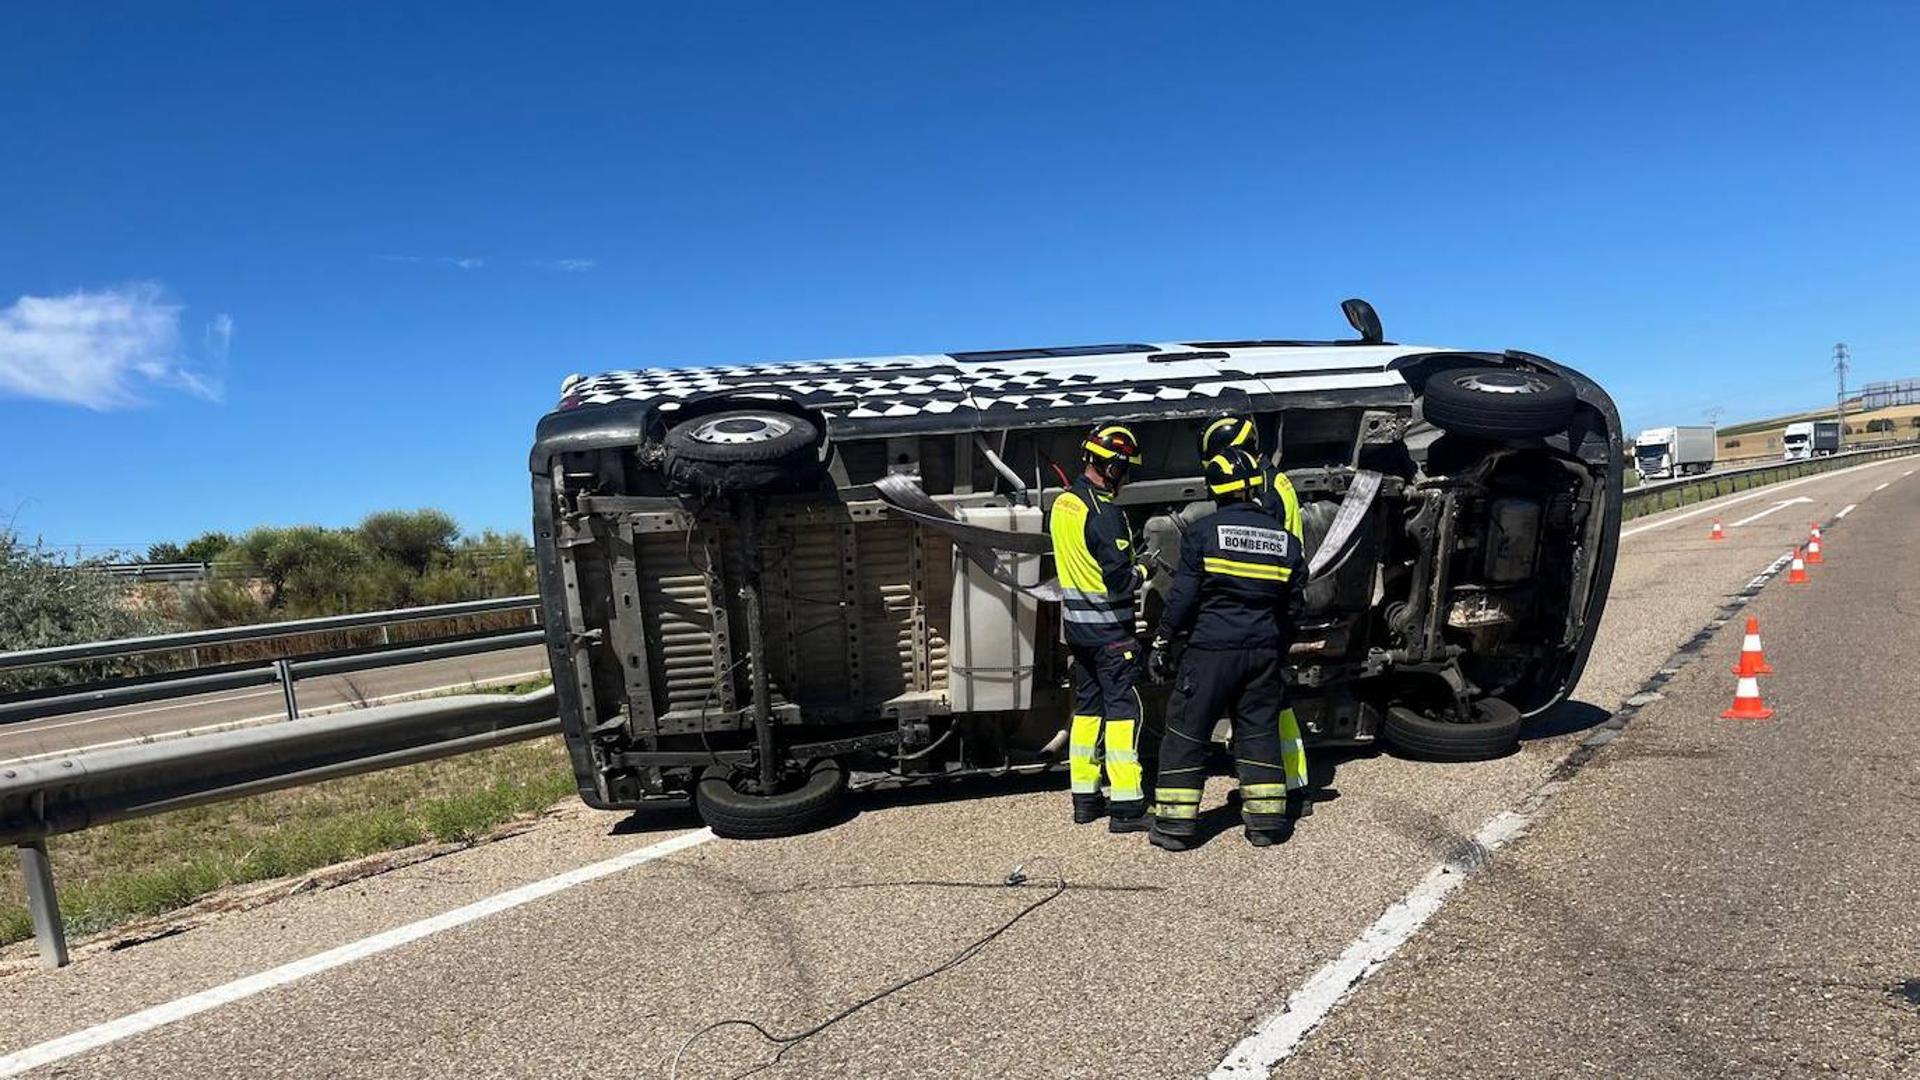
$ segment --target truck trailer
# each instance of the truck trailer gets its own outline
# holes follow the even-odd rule
[[[1565,699],[1579,678],[1601,618],[1617,550],[1624,438],[1610,397],[1577,371],[1529,352],[1443,349],[1386,342],[1372,307],[1355,299],[1342,305],[1358,338],[1137,342],[708,367],[659,367],[566,378],[558,406],[539,423],[529,462],[545,637],[568,750],[581,797],[600,809],[692,803],[716,831],[735,838],[778,835],[829,824],[848,788],[1052,770],[1065,762],[1068,666],[1046,528],[1047,509],[1078,470],[1079,448],[1093,423],[1124,421],[1141,437],[1144,459],[1115,499],[1131,519],[1149,576],[1136,617],[1141,634],[1158,620],[1184,524],[1210,509],[1197,447],[1202,427],[1225,412],[1254,419],[1267,462],[1284,470],[1299,494],[1311,579],[1289,660],[1294,704],[1311,745],[1390,744],[1411,755],[1459,761],[1511,752],[1523,719]],[[1167,690],[1144,686],[1143,757],[1158,743]]]
[[[1715,429],[1711,426],[1671,426],[1648,429],[1642,432],[1635,443],[1635,461],[1637,470],[1642,479],[1665,479],[1708,472],[1713,468],[1716,448]]]

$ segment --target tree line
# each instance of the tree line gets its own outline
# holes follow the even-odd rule
[[[122,637],[527,594],[537,589],[530,546],[525,536],[488,530],[465,535],[451,516],[436,509],[378,511],[351,527],[298,526],[257,528],[237,537],[212,531],[182,543],[155,544],[147,551],[148,562],[204,562],[212,567],[206,580],[185,586],[129,583],[105,573],[102,567],[119,556],[73,562],[59,552],[0,531],[0,652]],[[133,673],[135,665],[105,661],[86,670],[0,672],[0,694],[49,683]]]

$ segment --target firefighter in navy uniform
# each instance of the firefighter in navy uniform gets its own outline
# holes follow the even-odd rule
[[[1200,458],[1203,462],[1230,448],[1238,448],[1246,451],[1260,464],[1261,482],[1252,500],[1283,521],[1297,542],[1303,540],[1300,505],[1294,488],[1284,472],[1268,467],[1260,452],[1257,429],[1250,419],[1226,413],[1210,421],[1202,430],[1200,442]]]
[[[1231,746],[1240,783],[1241,810],[1249,842],[1264,847],[1287,838],[1294,819],[1308,812],[1304,750],[1296,723],[1283,730],[1293,713],[1287,706],[1280,648],[1289,638],[1307,573],[1300,543],[1281,521],[1254,498],[1265,482],[1259,462],[1244,448],[1230,447],[1205,460],[1206,481],[1220,508],[1187,528],[1180,544],[1180,565],[1153,642],[1148,667],[1158,677],[1164,677],[1172,639],[1185,638],[1161,748],[1150,838],[1155,845],[1175,851],[1189,847],[1195,834],[1213,725],[1223,714],[1232,716]]]
[[[1136,600],[1143,577],[1128,520],[1113,500],[1134,464],[1140,462],[1139,443],[1131,431],[1121,424],[1095,426],[1082,443],[1083,474],[1051,504],[1049,526],[1061,588],[1064,630],[1072,661],[1074,709],[1069,732],[1069,762],[1074,822],[1087,824],[1107,812],[1109,832],[1142,832],[1148,827],[1138,746],[1141,711],[1136,685],[1143,657],[1135,632]],[[1109,794],[1101,795],[1103,760]]]

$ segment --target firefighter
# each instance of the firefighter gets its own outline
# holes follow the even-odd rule
[[[1051,506],[1049,526],[1062,593],[1062,617],[1071,660],[1075,704],[1069,732],[1069,757],[1073,820],[1084,825],[1107,813],[1109,832],[1144,832],[1147,822],[1138,745],[1141,710],[1136,685],[1142,657],[1135,629],[1135,603],[1144,572],[1137,559],[1129,521],[1113,500],[1133,467],[1141,461],[1137,437],[1124,425],[1103,423],[1090,431],[1082,444],[1083,473]],[[1103,753],[1108,796],[1101,795]]]
[[[1203,427],[1200,442],[1200,457],[1203,462],[1230,447],[1236,447],[1246,451],[1260,463],[1262,479],[1255,501],[1277,517],[1281,517],[1297,543],[1303,540],[1299,499],[1291,482],[1283,471],[1269,467],[1261,456],[1257,428],[1249,418],[1224,413]]]
[[[1265,479],[1259,463],[1245,448],[1229,446],[1205,460],[1206,482],[1220,508],[1186,529],[1180,543],[1180,565],[1149,654],[1149,672],[1164,678],[1173,640],[1185,637],[1161,748],[1150,835],[1154,845],[1177,852],[1193,844],[1214,723],[1223,713],[1231,716],[1231,746],[1238,774],[1241,810],[1248,840],[1261,848],[1286,839],[1296,818],[1309,812],[1304,749],[1282,677],[1282,646],[1289,638],[1307,573],[1299,540],[1255,498]]]

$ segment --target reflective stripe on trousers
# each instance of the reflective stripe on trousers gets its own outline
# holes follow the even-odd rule
[[[1242,810],[1244,815],[1283,815],[1286,810],[1286,796],[1289,788],[1288,784],[1256,783],[1242,783],[1240,787]]]
[[[1109,797],[1115,802],[1134,802],[1144,799],[1142,769],[1138,755],[1138,722],[1132,719],[1106,721],[1094,716],[1076,715],[1072,719],[1069,735],[1069,767],[1071,791],[1075,794],[1094,794],[1099,792],[1103,768],[1110,786]]]
[[[1281,756],[1286,788],[1290,790],[1301,789],[1308,786],[1309,779],[1302,735],[1294,709],[1289,706],[1280,711],[1279,728],[1282,752]]]
[[[1099,742],[1101,718],[1097,716],[1074,715],[1071,722],[1069,737],[1069,764],[1071,791],[1075,794],[1098,794],[1102,772]]]
[[[1173,788],[1161,786],[1156,788],[1155,802],[1152,809],[1154,816],[1161,820],[1197,820],[1202,793],[1199,788]]]
[[[1142,772],[1137,749],[1138,725],[1136,719],[1108,720],[1105,725],[1106,769],[1110,785],[1110,799],[1116,802],[1137,802],[1143,799]]]

